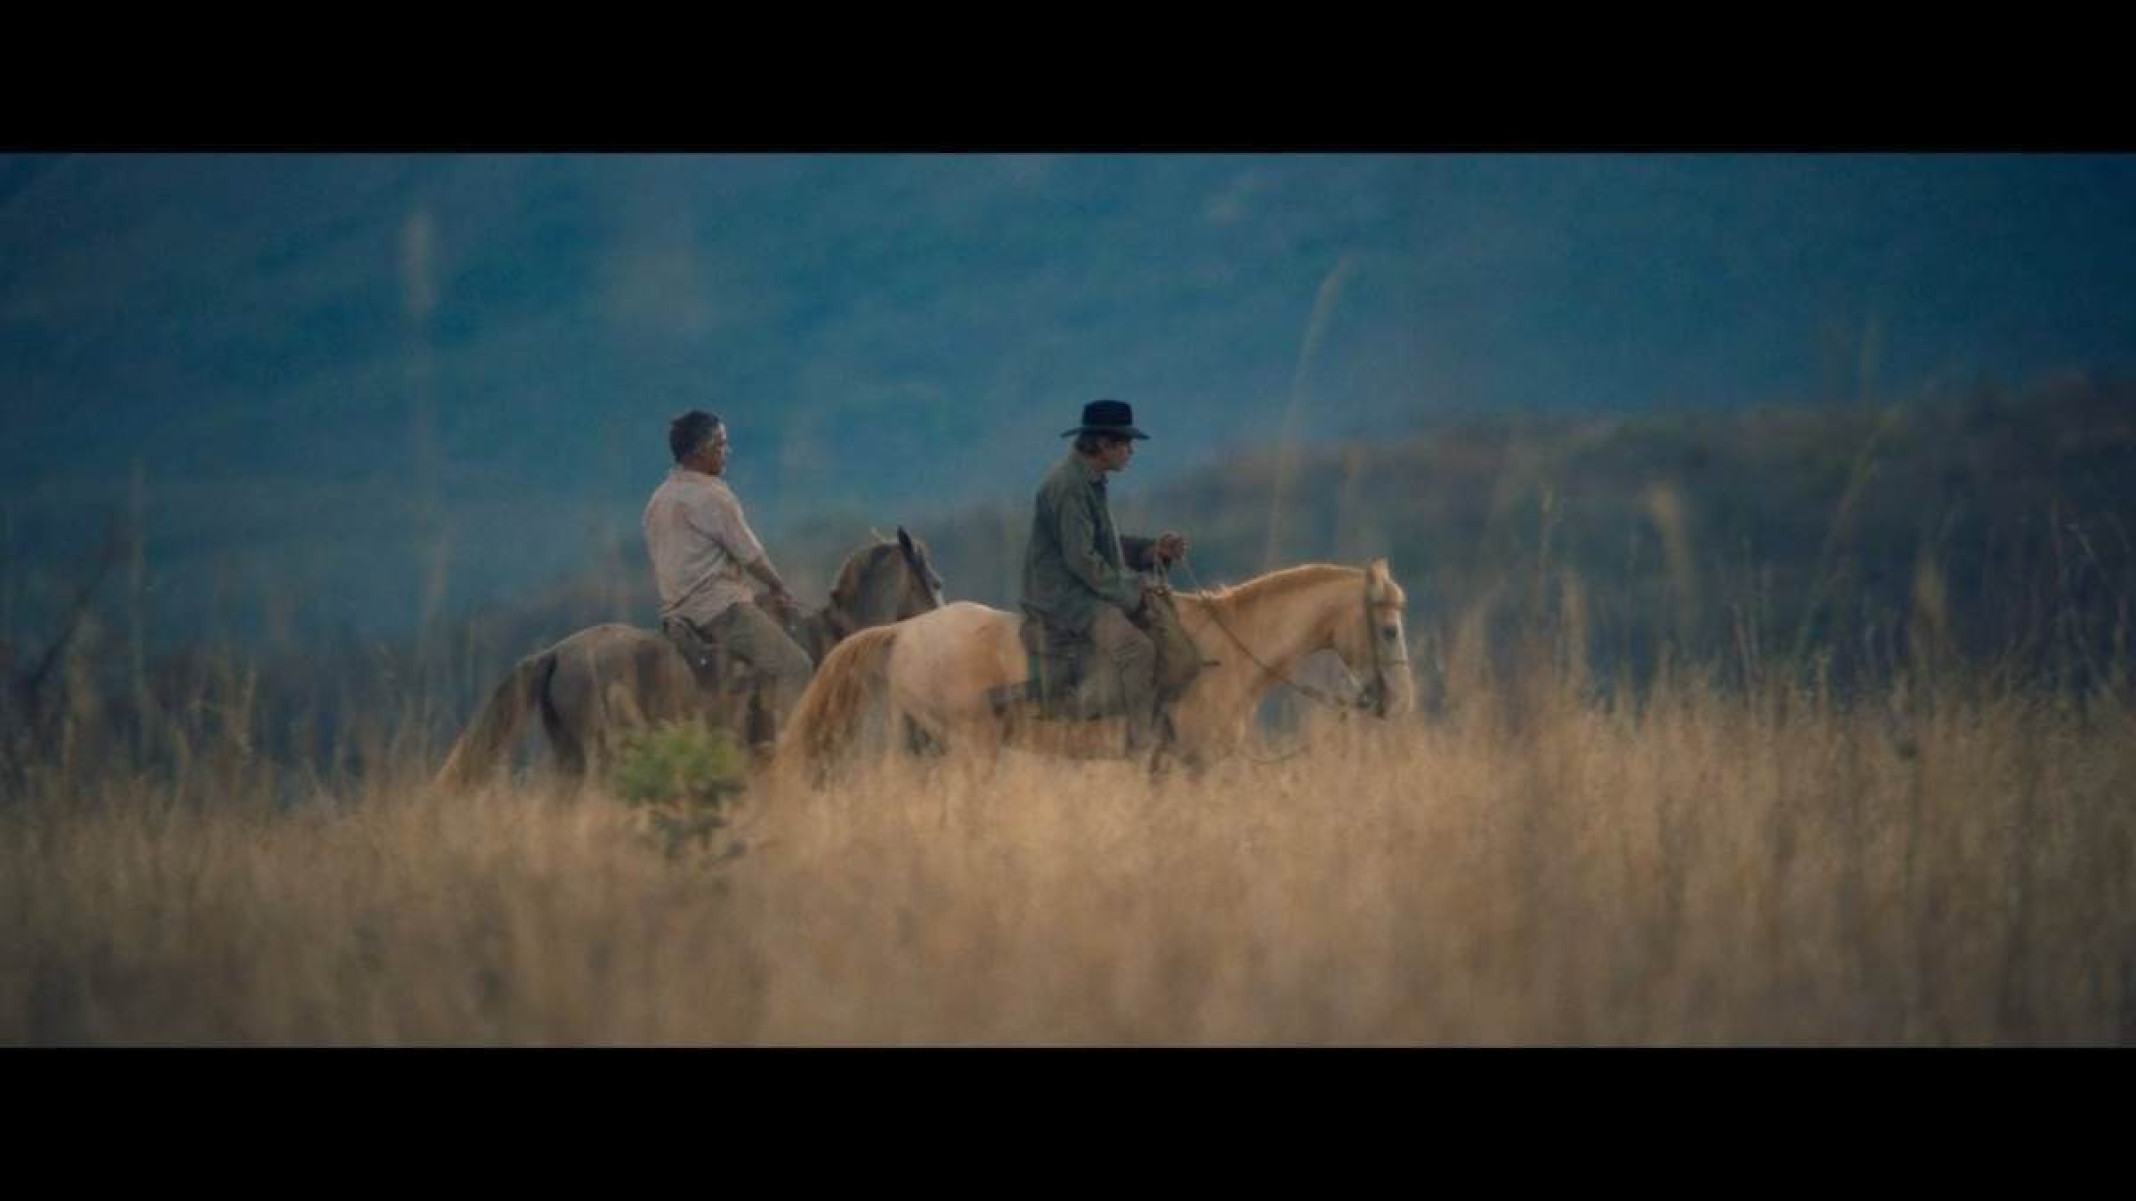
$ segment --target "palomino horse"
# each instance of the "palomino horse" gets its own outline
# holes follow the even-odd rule
[[[461,790],[478,785],[492,773],[531,710],[538,712],[560,768],[570,776],[585,776],[591,760],[606,759],[619,732],[660,721],[703,716],[731,728],[741,715],[724,712],[704,695],[684,655],[660,632],[610,622],[584,629],[520,661],[496,689],[453,746],[434,783],[441,788]],[[925,547],[899,527],[896,541],[880,540],[849,555],[841,569],[826,607],[797,621],[789,631],[817,663],[849,633],[938,609],[942,603],[942,584]]]
[[[1316,563],[1283,569],[1229,588],[1172,594],[1182,625],[1204,660],[1205,667],[1171,707],[1175,754],[1192,766],[1237,748],[1260,699],[1313,652],[1330,648],[1350,670],[1366,677],[1365,700],[1380,717],[1410,709],[1415,701],[1403,626],[1404,593],[1381,558],[1361,568]],[[855,634],[825,658],[782,734],[779,757],[789,765],[820,765],[849,741],[869,698],[885,684],[890,705],[945,747],[970,747],[993,753],[1006,745],[1079,757],[1120,757],[1124,752],[1124,720],[1038,721],[1023,702],[1002,710],[989,701],[990,690],[1028,680],[1028,663],[1018,631],[1023,616],[961,601],[914,618]]]

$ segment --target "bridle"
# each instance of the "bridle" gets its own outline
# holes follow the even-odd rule
[[[1382,653],[1381,627],[1377,615],[1383,609],[1399,621],[1401,606],[1390,600],[1372,601],[1368,571],[1364,600],[1364,615],[1366,636],[1373,656],[1374,675],[1359,701],[1359,707],[1369,707],[1376,717],[1385,718],[1389,703],[1389,667],[1397,667],[1405,672],[1410,669],[1404,643],[1396,642],[1405,652],[1391,657]]]

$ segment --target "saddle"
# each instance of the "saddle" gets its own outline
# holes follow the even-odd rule
[[[724,702],[751,691],[752,681],[746,665],[736,660],[721,642],[706,637],[700,629],[685,619],[670,617],[662,620],[661,630],[690,666],[700,691],[716,702]]]
[[[1027,656],[1028,678],[1023,684],[994,690],[996,706],[1020,699],[1036,705],[1039,718],[1051,720],[1080,720],[1101,717],[1106,706],[1097,686],[1100,678],[1095,671],[1096,648],[1093,643],[1047,626],[1036,614],[1027,611],[1019,629],[1019,638]]]
[[[1097,649],[1090,639],[1047,626],[1036,614],[1027,610],[1018,633],[1027,658],[1028,678],[1023,684],[994,689],[988,697],[997,711],[1019,701],[1034,705],[1041,720],[1091,720],[1118,715],[1120,711],[1102,673],[1096,672]],[[1168,591],[1156,591],[1131,621],[1151,639],[1155,648],[1155,682],[1160,712],[1183,694],[1205,665],[1197,648],[1185,632]]]

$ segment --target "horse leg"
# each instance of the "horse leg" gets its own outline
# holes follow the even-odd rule
[[[982,795],[998,776],[1001,744],[990,718],[955,718],[937,724],[916,722],[905,717],[907,733],[916,733],[930,750],[921,761],[921,770],[929,781],[925,790],[934,795],[937,825],[941,829],[949,828],[957,798]]]
[[[906,751],[915,757],[938,758],[946,753],[946,746],[931,734],[908,714],[903,719]]]
[[[565,781],[567,791],[575,794],[588,773],[590,744],[598,726],[600,697],[595,694],[595,685],[585,678],[585,665],[581,660],[567,665],[574,670],[560,670],[553,675],[540,698],[542,723],[554,756],[558,773]]]
[[[946,742],[957,750],[958,756],[969,764],[969,769],[979,778],[991,780],[998,776],[1003,752],[1006,743],[1002,721],[990,712],[958,722]]]
[[[584,744],[563,720],[551,720],[545,710],[544,727],[549,739],[559,773],[572,783],[573,787],[582,782],[588,771],[588,756]]]

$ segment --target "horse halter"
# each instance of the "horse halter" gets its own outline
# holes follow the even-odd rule
[[[1405,653],[1391,657],[1383,653],[1376,610],[1389,610],[1398,621],[1401,606],[1391,600],[1373,601],[1371,593],[1371,577],[1368,569],[1365,581],[1363,614],[1365,634],[1373,657],[1373,677],[1358,701],[1358,707],[1370,709],[1375,717],[1386,718],[1388,705],[1388,669],[1393,666],[1408,671],[1410,661]]]

